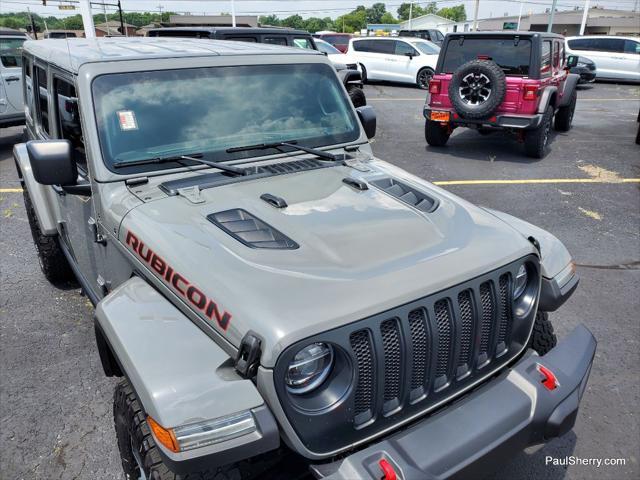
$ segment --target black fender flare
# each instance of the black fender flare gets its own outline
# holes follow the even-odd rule
[[[337,73],[345,87],[348,85],[353,85],[362,86],[362,75],[360,71],[357,70],[347,69],[337,71]]]
[[[555,105],[551,104],[551,99],[556,95],[558,90],[556,86],[548,86],[543,89],[542,92],[539,105],[537,111],[537,113],[543,114],[547,109],[550,104],[556,109]]]
[[[571,101],[572,96],[578,84],[580,77],[578,74],[568,74],[568,75],[564,83],[563,93],[560,101],[557,107],[563,107],[569,105]]]

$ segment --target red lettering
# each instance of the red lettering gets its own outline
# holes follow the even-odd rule
[[[205,313],[211,320],[214,320],[214,316],[218,324],[222,329],[226,331],[228,327],[229,323],[231,319],[231,315],[227,312],[221,314],[216,303],[212,300],[209,300]]]
[[[130,231],[128,231],[127,234],[126,239],[126,243],[129,245],[135,250],[137,249],[139,241],[137,237]]]
[[[206,298],[204,294],[200,290],[193,286],[190,286],[187,291],[186,295],[188,300],[201,310],[203,309],[206,303]],[[197,301],[196,299],[197,296]]]
[[[159,257],[155,254],[154,254],[151,260],[150,265],[159,275],[164,275],[166,267],[166,265],[164,261]]]
[[[138,246],[137,251],[140,256],[145,262],[149,263],[150,260],[153,253],[153,251],[148,248],[143,242],[139,242]],[[143,252],[146,247],[146,253],[143,253]]]
[[[175,289],[184,296],[185,296],[185,290],[180,288],[179,283],[183,283],[185,287],[188,287],[188,283],[184,277],[177,273],[174,273],[174,274],[171,281]]]

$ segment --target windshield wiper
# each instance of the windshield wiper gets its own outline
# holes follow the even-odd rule
[[[264,143],[246,146],[228,148],[225,152],[230,153],[254,150],[263,150],[282,147],[290,147],[300,151],[312,154],[324,159],[332,161],[338,161],[343,159],[328,152],[298,145],[296,140],[291,140],[293,141],[266,143]]]
[[[180,163],[181,160],[188,160],[193,161],[219,169],[233,174],[242,176],[248,174],[247,170],[218,162],[205,160],[201,158],[204,154],[200,153],[195,153],[189,156],[185,155],[179,155],[164,157],[157,157],[132,161],[123,161],[114,163],[113,168],[119,168],[152,164],[158,164],[172,162]]]

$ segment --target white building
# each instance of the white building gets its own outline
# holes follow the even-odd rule
[[[400,23],[397,28],[400,30],[421,30],[436,29],[444,33],[463,31],[471,31],[473,21],[468,20],[464,22],[456,22],[434,14],[426,14]]]

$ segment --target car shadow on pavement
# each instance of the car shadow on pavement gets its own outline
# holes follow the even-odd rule
[[[21,130],[10,129],[6,128],[0,128],[0,154],[4,154],[12,151],[14,145],[21,142],[23,137]]]

